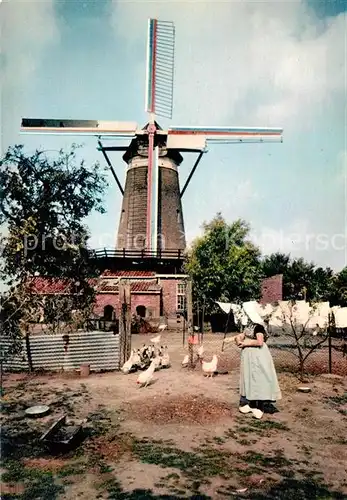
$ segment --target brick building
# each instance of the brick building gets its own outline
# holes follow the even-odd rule
[[[261,298],[260,303],[265,304],[283,300],[283,274],[279,274],[267,278],[263,280],[261,290]]]
[[[130,280],[131,294],[131,313],[144,318],[156,320],[163,317],[170,325],[174,326],[181,315],[185,310],[186,301],[185,294],[185,283],[188,276],[180,273],[165,273],[161,271],[139,270],[106,270],[100,274],[100,278],[91,280],[91,284],[97,289],[96,301],[93,312],[94,317],[107,321],[118,321],[121,313],[121,306],[119,296],[119,280],[124,279]],[[68,288],[68,280],[43,278],[38,277],[33,279],[32,283],[34,287],[33,291],[39,294],[47,296],[54,295],[65,295]],[[276,275],[263,280],[262,284],[260,304],[265,304],[282,300],[283,296],[282,289],[283,275]],[[42,310],[39,316],[44,323],[44,315]]]
[[[93,311],[93,317],[108,321],[118,321],[121,314],[121,305],[119,295],[119,280],[129,280],[131,291],[131,313],[144,318],[157,320],[163,317],[169,324],[175,324],[180,316],[185,310],[186,301],[185,290],[187,275],[176,273],[169,273],[146,270],[108,270],[101,272],[100,277],[91,279],[90,283],[96,290],[96,300]],[[48,297],[54,295],[64,296],[70,294],[69,279],[40,277],[31,279],[32,292]],[[44,322],[44,311],[40,311],[40,322]]]
[[[97,316],[109,320],[114,320],[119,319],[121,311],[120,307],[118,283],[120,279],[127,279],[130,281],[131,293],[131,313],[142,317],[157,319],[164,316],[168,321],[175,321],[178,315],[184,312],[185,306],[185,280],[188,276],[181,274],[161,274],[154,271],[108,271],[101,274],[98,286],[98,290],[94,312]]]

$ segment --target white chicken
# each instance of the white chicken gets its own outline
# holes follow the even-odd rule
[[[142,357],[144,352],[147,348],[145,344],[143,344],[143,346],[139,349],[140,353],[141,358]]]
[[[164,331],[167,327],[167,325],[166,324],[162,324],[163,325],[159,325],[158,329],[160,333],[161,332]]]
[[[208,377],[213,377],[213,376],[217,369],[218,360],[218,356],[217,355],[213,355],[212,361],[208,362],[204,362],[204,361],[201,362],[202,366],[202,370],[207,376]]]
[[[141,364],[141,362],[140,349],[137,351],[133,350],[133,355],[132,359],[133,365],[138,366],[142,365]]]
[[[156,368],[158,363],[157,359],[153,359],[149,367],[144,371],[140,373],[137,380],[137,384],[138,384],[142,387],[146,387],[151,381]]]
[[[169,347],[165,346],[164,351],[161,356],[161,366],[164,368],[168,368],[170,365],[170,358],[168,352],[168,348]]]
[[[155,361],[156,365],[155,367],[155,371],[159,370],[161,367],[161,363],[162,359],[159,353],[156,353],[153,358],[152,361]]]
[[[152,343],[157,344],[159,343],[161,339],[161,335],[159,335],[157,336],[150,339],[150,340]]]
[[[189,356],[188,354],[186,355],[185,356],[181,364],[182,364],[183,367],[186,367],[188,365],[189,361]]]
[[[204,349],[203,345],[200,345],[197,351],[198,358],[203,358],[204,350]]]
[[[154,355],[154,349],[152,345],[149,345],[147,349],[147,354],[149,358],[152,358]]]
[[[134,351],[132,351],[130,356],[128,360],[124,363],[121,369],[121,370],[124,374],[128,374],[130,371],[134,363]]]

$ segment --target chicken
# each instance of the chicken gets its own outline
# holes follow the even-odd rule
[[[198,358],[201,358],[202,360],[204,352],[204,348],[203,345],[200,345],[197,352]]]
[[[316,327],[313,331],[312,334],[313,336],[317,336],[320,332],[321,330],[319,325],[317,322]]]
[[[143,346],[139,349],[140,353],[141,358],[142,357],[147,348],[145,344],[143,344]]]
[[[133,365],[138,367],[139,365],[140,367],[141,363],[140,349],[138,349],[138,351],[133,350],[133,355],[132,362],[133,360]]]
[[[163,331],[167,328],[167,325],[165,324],[161,324],[163,325],[159,325],[158,329],[160,332]]]
[[[159,335],[157,336],[150,339],[150,340],[152,343],[157,344],[159,343],[161,339],[161,335]]]
[[[165,346],[163,354],[161,356],[161,366],[164,368],[168,368],[170,365],[170,358],[168,353],[168,349],[167,346]]]
[[[212,361],[208,362],[204,362],[204,361],[201,362],[202,366],[202,371],[208,376],[213,377],[214,373],[217,369],[218,360],[218,356],[217,355],[213,355]]]
[[[153,361],[155,361],[156,364],[155,371],[159,370],[161,367],[161,363],[162,359],[160,355],[157,353],[153,358],[152,362]]]
[[[134,363],[134,351],[132,351],[130,356],[128,360],[124,363],[121,369],[121,370],[124,374],[128,374],[130,371]]]
[[[146,387],[151,381],[156,368],[158,363],[157,359],[153,359],[149,367],[144,371],[140,373],[137,380],[137,384],[138,384],[142,387]]]
[[[188,365],[189,361],[189,356],[188,354],[186,355],[185,356],[181,364],[182,364],[183,367],[186,367]]]

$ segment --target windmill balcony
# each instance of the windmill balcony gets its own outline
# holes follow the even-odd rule
[[[155,250],[157,251],[142,249],[128,249],[104,248],[102,249],[93,249],[88,252],[90,261],[93,261],[100,270],[109,269],[118,269],[116,270],[127,269],[150,270],[164,274],[169,274],[182,273],[185,260],[185,251],[180,249],[174,250]]]

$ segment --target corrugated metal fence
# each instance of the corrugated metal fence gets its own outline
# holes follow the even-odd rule
[[[78,369],[85,364],[89,364],[91,371],[116,370],[120,369],[120,336],[112,332],[96,331],[90,332],[78,332],[69,334],[69,340],[67,352],[64,349],[64,341],[61,334],[34,335],[29,337],[29,343],[33,369],[42,369],[55,371],[63,369],[67,370],[74,369]],[[2,366],[6,370],[25,370],[29,368],[27,354],[27,350],[25,340],[23,340],[23,350],[21,355],[7,358],[6,351],[9,345],[6,339],[1,339],[1,350],[4,361]]]

